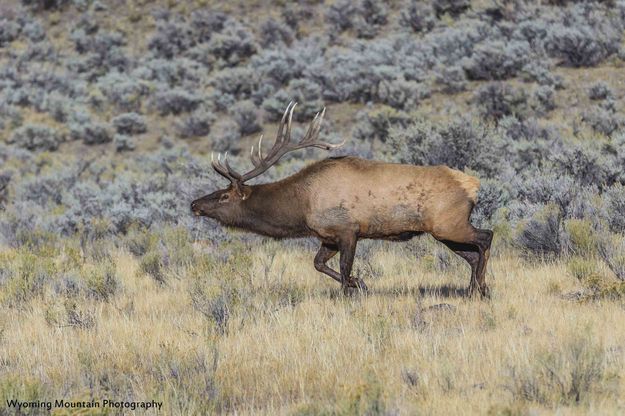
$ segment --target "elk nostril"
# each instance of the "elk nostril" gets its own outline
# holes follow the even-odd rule
[[[194,216],[201,216],[202,214],[202,212],[198,205],[197,201],[193,201],[191,204],[191,210]]]

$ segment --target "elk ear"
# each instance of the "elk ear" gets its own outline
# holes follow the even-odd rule
[[[237,193],[241,198],[242,201],[244,201],[248,198],[249,198],[252,193],[252,188],[248,186],[240,185],[242,186],[237,187]]]
[[[240,200],[244,200],[248,199],[252,192],[252,191],[251,187],[242,185],[240,185],[235,188],[237,195],[242,199]]]

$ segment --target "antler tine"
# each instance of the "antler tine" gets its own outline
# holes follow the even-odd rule
[[[229,176],[227,172],[223,167],[220,162],[221,158],[221,154],[219,152],[217,162],[214,158],[214,153],[211,153],[211,164],[214,169],[223,176],[227,177]]]
[[[216,161],[212,160],[212,165],[217,169],[226,174],[228,173],[221,161],[221,157],[222,157],[221,153],[219,151],[218,156]]]
[[[327,150],[333,150],[341,147],[346,143],[346,139],[345,139],[341,142],[336,144],[326,143],[319,143],[318,147],[317,145],[316,147],[321,148]]]
[[[292,118],[294,109],[297,103],[292,100],[288,105],[281,119],[275,141],[273,145],[265,159],[261,156],[257,158],[253,155],[252,160],[253,164],[257,167],[264,165],[276,157],[280,153],[282,149],[286,147],[290,141]],[[269,162],[270,165],[275,162]],[[285,130],[285,125],[286,127],[286,133]]]
[[[287,118],[290,110],[294,103],[295,102],[291,101],[284,112],[281,120],[279,126],[276,136],[276,139],[273,146],[272,147],[271,151],[272,151],[281,145],[283,141],[283,133]]]
[[[313,131],[311,135],[311,140],[316,140],[318,137],[319,133],[321,129],[322,122],[325,114],[325,107],[324,107],[318,118],[315,120],[316,122],[313,127]]]
[[[229,164],[227,158],[228,152],[226,152],[224,158],[224,164],[229,174],[229,175],[238,180],[242,179],[241,178],[241,175],[232,169]]]
[[[227,151],[222,165],[221,154],[222,153],[218,153],[218,157],[216,161],[214,158],[214,154],[212,151],[211,156],[211,164],[215,171],[227,179],[233,184],[239,182],[242,176],[231,168],[227,160]]]
[[[262,164],[262,143],[263,135],[261,135],[259,139],[258,147],[258,151],[256,155],[254,151],[254,146],[252,146],[251,151],[250,158],[254,166],[257,167]]]
[[[291,107],[288,117],[287,128],[286,136],[284,142],[286,143],[290,142],[291,138],[291,132],[292,122],[293,112],[297,104],[297,102],[295,102]]]
[[[321,127],[325,114],[326,109],[325,106],[322,110],[320,115],[316,124],[316,128],[313,136],[316,138],[318,135],[320,131]]]
[[[320,113],[318,111],[309,125],[309,126],[304,136],[300,142],[299,144],[304,144],[310,142],[315,136],[314,131],[319,119],[319,124],[320,122],[319,117]],[[325,107],[324,110],[325,112]]]
[[[338,148],[342,146],[347,142],[344,139],[341,143],[333,144],[324,142],[320,142],[316,141],[318,137],[320,131],[326,108],[324,107],[322,111],[316,114],[308,129],[306,134],[299,144],[298,146],[299,148],[308,147],[315,147],[327,150],[332,150]]]

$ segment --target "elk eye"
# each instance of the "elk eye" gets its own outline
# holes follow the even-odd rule
[[[222,202],[227,202],[229,199],[230,195],[228,194],[224,194],[220,197],[219,201]]]

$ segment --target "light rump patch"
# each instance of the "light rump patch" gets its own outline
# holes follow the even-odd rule
[[[453,169],[450,170],[454,178],[459,184],[462,189],[466,192],[468,198],[475,204],[477,201],[477,195],[480,187],[480,183],[479,179],[475,177]]]

